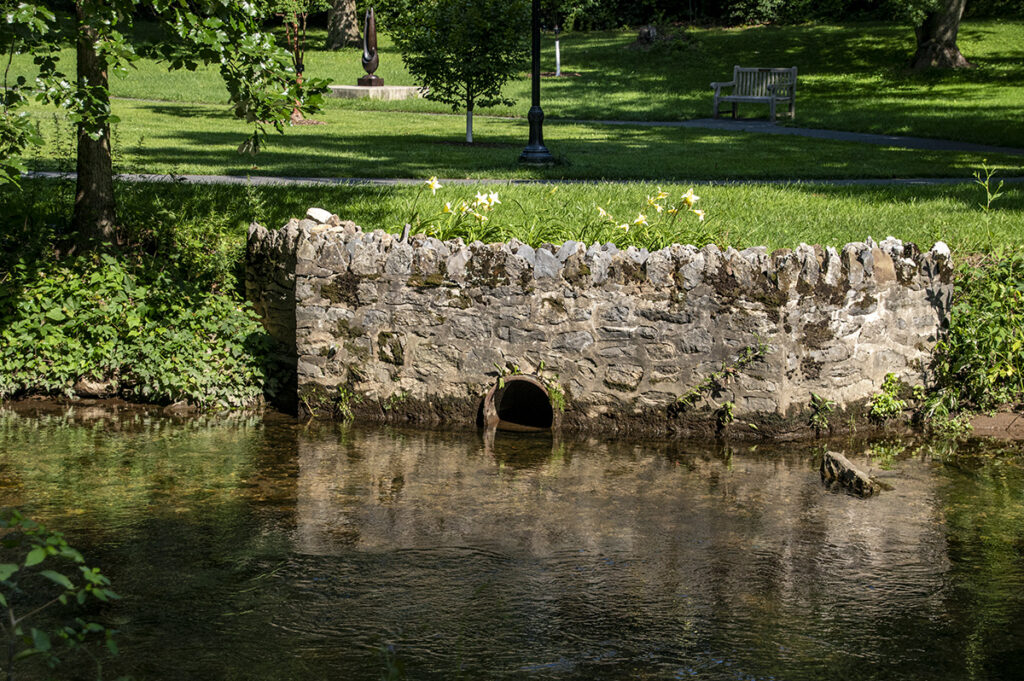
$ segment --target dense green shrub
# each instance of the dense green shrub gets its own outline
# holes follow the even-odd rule
[[[252,406],[260,402],[265,388],[273,389],[265,369],[269,341],[251,310],[229,293],[203,290],[151,259],[134,262],[105,252],[61,260],[33,270],[24,261],[16,264],[0,286],[0,399],[26,393],[69,394],[80,379],[109,383],[109,392],[141,401],[163,403],[185,401],[203,408]]]
[[[123,185],[120,189],[127,244],[84,255],[67,255],[65,246],[75,240],[67,231],[73,184],[27,180],[22,191],[0,189],[0,341],[0,399],[26,394],[69,394],[80,379],[109,383],[111,392],[138,401],[165,403],[184,401],[203,408],[251,406],[276,393],[279,383],[267,359],[271,343],[249,306],[242,303],[238,274],[244,249],[242,218],[261,216],[260,196],[233,188],[210,197],[184,186]]]
[[[1024,400],[1024,253],[1018,250],[1007,254],[997,252],[982,263],[963,267],[959,275],[948,335],[935,348],[935,363],[939,396],[943,410],[966,408],[989,409],[999,404]]]

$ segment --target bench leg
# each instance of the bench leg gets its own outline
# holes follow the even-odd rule
[[[738,105],[735,101],[732,104],[732,117],[734,121],[737,117],[737,109]]]
[[[776,103],[774,99],[771,99],[769,103],[770,105],[770,122],[774,124],[776,121]]]
[[[796,118],[795,117],[795,100],[790,101],[789,113],[791,120]]]
[[[720,116],[719,111],[719,102],[716,97],[713,102],[713,118],[717,120]]]

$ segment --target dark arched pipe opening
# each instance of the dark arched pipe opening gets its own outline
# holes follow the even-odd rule
[[[509,376],[495,384],[483,399],[478,415],[478,427],[493,427],[501,430],[522,431],[538,431],[551,429],[554,421],[554,413],[547,390],[541,381],[531,376]]]

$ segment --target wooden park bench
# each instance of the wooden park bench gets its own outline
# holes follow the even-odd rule
[[[732,81],[710,83],[714,90],[713,117],[719,119],[719,102],[732,102],[732,113],[735,120],[738,103],[768,103],[770,108],[770,119],[774,124],[776,117],[776,104],[788,102],[790,118],[795,118],[795,98],[797,74],[797,67],[787,68],[746,68],[734,65],[734,73]],[[732,94],[725,95],[721,94],[722,88],[733,87]]]

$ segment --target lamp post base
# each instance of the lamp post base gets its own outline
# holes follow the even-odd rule
[[[535,149],[528,147],[524,149],[519,158],[520,163],[531,165],[554,165],[555,160],[546,147],[541,146]]]
[[[543,143],[543,120],[544,116],[540,106],[532,106],[527,116],[530,126],[529,141],[519,158],[519,162],[532,165],[548,165],[553,164],[555,160]]]

